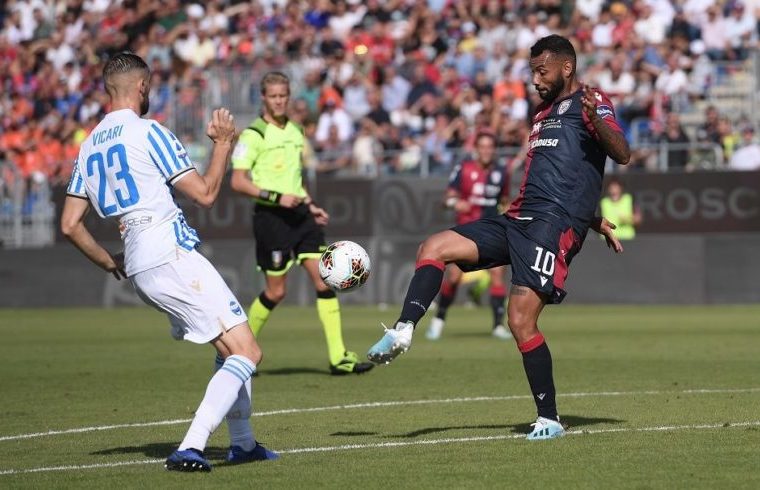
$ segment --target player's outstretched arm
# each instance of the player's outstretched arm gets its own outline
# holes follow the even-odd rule
[[[596,131],[599,143],[608,155],[619,164],[623,165],[627,165],[630,161],[631,154],[629,146],[623,134],[607,124],[597,111],[597,93],[592,90],[588,86],[584,86],[584,93],[582,97],[582,103],[586,115]]]
[[[70,241],[89,259],[104,270],[113,274],[117,279],[126,278],[123,261],[123,254],[112,255],[99,244],[87,229],[83,221],[90,207],[88,200],[69,196],[65,200],[61,218],[61,230],[64,236]]]
[[[194,172],[178,181],[174,186],[198,205],[208,208],[212,206],[218,196],[232,148],[232,144],[235,136],[234,118],[228,109],[222,108],[213,111],[212,117],[207,126],[207,134],[214,143],[209,166],[205,174],[201,175]]]

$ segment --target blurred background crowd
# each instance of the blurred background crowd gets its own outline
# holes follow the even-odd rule
[[[506,162],[518,169],[536,101],[527,64],[530,45],[550,32],[569,36],[578,49],[580,79],[607,92],[615,103],[618,117],[635,149],[631,171],[691,170],[697,168],[760,168],[760,148],[755,143],[756,49],[760,0],[468,0],[275,0],[190,2],[175,0],[12,0],[0,3],[0,161],[6,162],[2,182],[19,176],[34,182],[65,183],[81,142],[108,109],[99,74],[110,53],[129,49],[147,60],[153,71],[150,116],[169,126],[185,144],[194,160],[203,163],[207,150],[202,128],[210,108],[218,103],[230,106],[241,125],[257,116],[259,78],[270,68],[287,72],[293,81],[292,118],[304,127],[311,145],[305,161],[313,173],[376,175],[406,173],[445,173],[472,148],[474,133],[485,128],[496,134]]]

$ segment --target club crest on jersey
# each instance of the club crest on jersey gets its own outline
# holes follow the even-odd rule
[[[272,265],[274,269],[278,269],[282,265],[282,261],[283,257],[282,251],[276,250],[271,252]]]
[[[533,124],[531,132],[531,135],[536,134],[540,132],[542,123],[541,122],[537,122]]]
[[[235,301],[230,301],[229,305],[232,313],[238,316],[242,315],[242,309],[240,305]]]
[[[561,102],[558,107],[557,113],[560,115],[564,114],[570,108],[572,101],[572,99],[568,99]]]
[[[497,184],[500,183],[501,179],[501,173],[497,171],[493,171],[490,176],[491,181],[493,184]]]

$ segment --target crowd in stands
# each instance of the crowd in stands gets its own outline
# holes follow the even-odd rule
[[[111,53],[129,49],[147,60],[153,71],[150,118],[186,125],[173,129],[182,140],[194,133],[187,125],[204,123],[193,102],[206,87],[205,70],[212,66],[251,67],[252,74],[279,68],[299,82],[292,98],[292,118],[303,125],[316,157],[307,159],[320,172],[394,173],[415,170],[425,158],[432,169],[448,170],[461,155],[459,148],[470,149],[475,132],[485,130],[495,133],[500,146],[519,149],[527,138],[530,116],[538,101],[530,85],[528,49],[539,38],[554,32],[571,37],[577,49],[581,78],[610,94],[624,129],[644,143],[669,142],[668,159],[670,168],[689,168],[693,160],[688,144],[698,141],[719,144],[728,163],[733,152],[754,142],[753,121],[708,108],[704,125],[687,133],[678,116],[693,109],[716,79],[716,63],[747,60],[757,45],[760,0],[470,0],[278,0],[183,2],[176,0],[7,0],[0,14],[0,160],[12,162],[23,176],[63,183],[68,177],[80,143],[108,109],[100,78],[103,63]],[[633,168],[658,168],[660,152],[645,148],[635,153]],[[202,156],[203,144],[186,140]],[[755,159],[760,151],[744,152]]]

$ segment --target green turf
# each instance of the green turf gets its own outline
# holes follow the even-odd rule
[[[585,307],[567,306],[547,308],[541,325],[553,351],[560,412],[574,435],[550,442],[528,442],[518,437],[535,417],[519,355],[512,342],[495,341],[488,334],[488,310],[453,308],[442,340],[429,343],[420,331],[409,354],[364,376],[329,377],[323,336],[313,308],[278,308],[260,339],[266,356],[255,384],[256,435],[272,449],[329,448],[354,444],[369,447],[284,454],[279,461],[229,467],[221,463],[228,436],[223,425],[211,439],[209,454],[216,466],[212,474],[171,474],[156,463],[0,475],[0,488],[104,487],[181,488],[194,487],[299,488],[759,488],[758,458],[760,438],[760,307]],[[189,419],[201,398],[213,364],[212,348],[171,341],[164,317],[148,309],[68,309],[8,310],[0,310],[0,334],[4,347],[0,365],[0,437],[89,426]],[[189,423],[122,428],[0,441],[0,472],[60,466],[99,465],[165,458],[181,439]],[[378,321],[393,322],[395,311],[346,307],[344,314],[347,347],[362,353],[382,334]],[[422,401],[426,403],[273,414],[266,412],[361,403]],[[636,431],[663,426],[682,426],[673,430]],[[419,442],[481,437],[476,441]],[[505,397],[501,399],[461,400],[470,397]],[[747,426],[729,426],[741,422],[756,422]],[[702,389],[735,391],[693,392]]]

